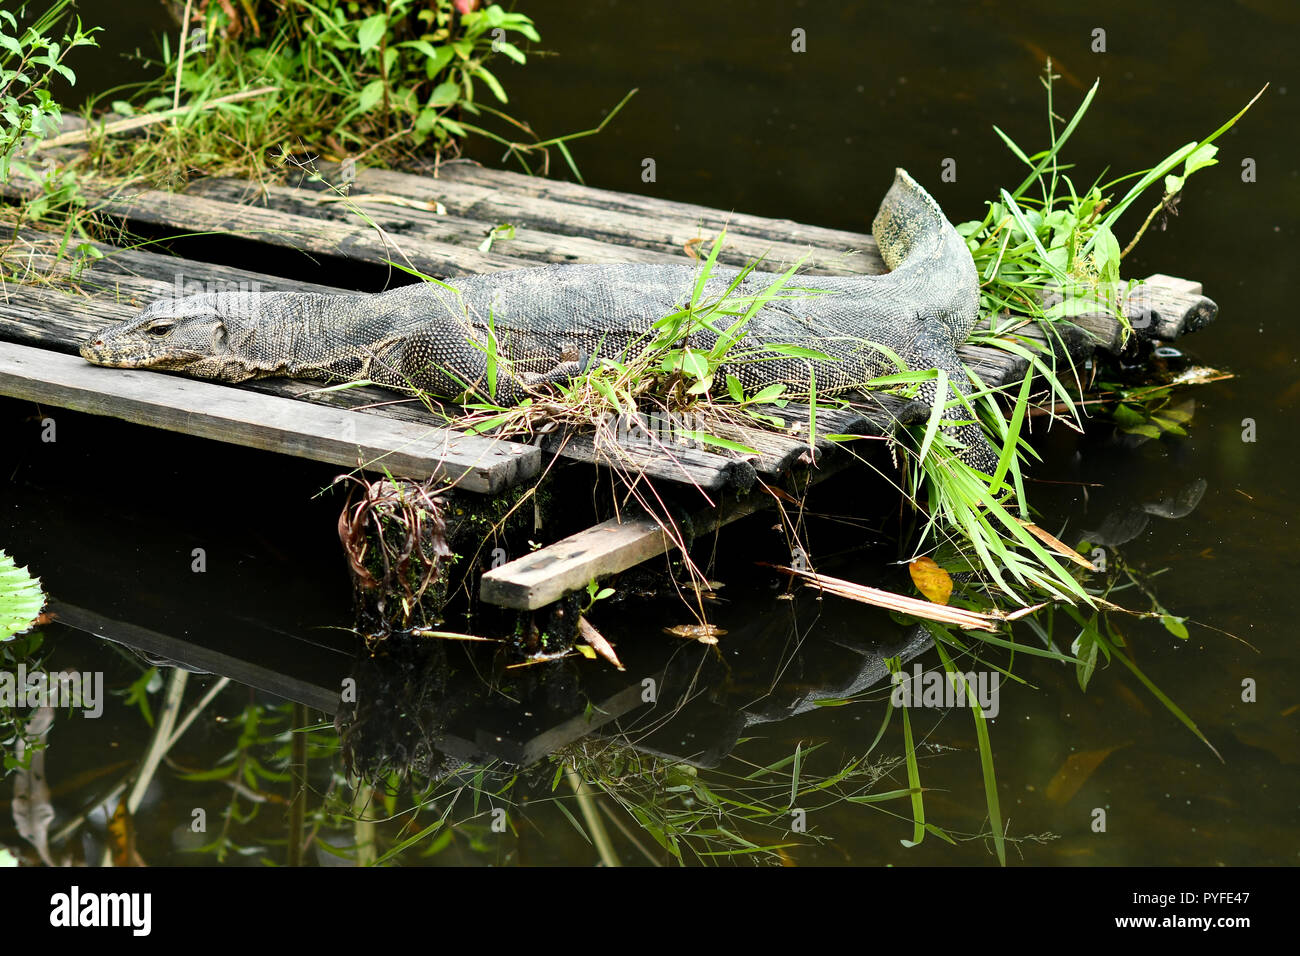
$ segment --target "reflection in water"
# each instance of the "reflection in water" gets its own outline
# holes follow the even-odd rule
[[[1084,56],[1076,13],[1044,10],[1029,32],[998,7],[801,7],[811,53],[762,57],[785,10],[774,5],[739,24],[724,5],[695,5],[687,32],[664,5],[577,6],[530,0],[547,42],[561,54],[529,64],[529,81],[511,86],[512,109],[550,133],[590,126],[592,103],[614,102],[633,84],[643,89],[617,123],[576,153],[589,183],[833,226],[862,229],[862,194],[898,165],[936,171],[941,157],[957,157],[961,174],[942,200],[960,216],[978,214],[990,183],[1014,181],[1021,172],[988,128],[994,121],[1015,137],[1042,124],[1034,80],[1047,54],[1084,88],[1100,73],[1108,110],[1092,133],[1075,137],[1081,184],[1112,163],[1137,166],[1231,112],[1266,78],[1277,85],[1225,147],[1221,170],[1183,202],[1177,228],[1147,238],[1131,264],[1136,276],[1167,265],[1205,282],[1225,317],[1188,347],[1239,377],[1204,390],[1187,437],[1094,429],[1089,439],[1049,432],[1035,500],[1059,537],[1089,527],[1136,570],[1169,567],[1159,599],[1174,611],[1249,637],[1262,653],[1189,623],[1190,639],[1172,637],[1159,621],[1122,623],[1127,653],[1194,718],[1224,755],[1226,769],[1138,683],[1102,659],[1083,695],[1078,666],[1018,655],[1001,717],[992,729],[1003,808],[1015,832],[1061,836],[1024,854],[1033,863],[1296,863],[1296,699],[1300,676],[1286,595],[1295,579],[1295,334],[1285,282],[1297,233],[1295,82],[1285,82],[1294,7],[1279,3],[1193,4],[1175,24],[1156,8],[1114,7],[1109,16],[1127,35],[1160,41]],[[200,713],[145,792],[137,822],[145,861],[184,863],[223,834],[225,861],[284,860],[290,698],[330,713],[352,665],[353,639],[314,629],[347,620],[347,588],[328,529],[339,501],[312,510],[301,499],[333,478],[231,449],[201,454],[178,440],[61,413],[58,444],[34,444],[30,407],[5,402],[5,535],[66,600],[137,628],[131,638],[157,656],[238,678]],[[869,750],[884,716],[880,704],[802,708],[824,687],[849,687],[863,672],[835,650],[869,653],[885,615],[842,606],[799,596],[797,625],[756,578],[747,558],[774,550],[759,533],[734,528],[724,549],[742,554],[725,574],[734,603],[720,611],[729,633],[717,651],[660,640],[652,604],[602,625],[635,677],[605,685],[606,669],[563,661],[589,711],[448,714],[440,745],[461,764],[417,800],[352,789],[334,764],[337,743],[328,721],[310,733],[306,842],[319,860],[378,859],[410,839],[403,862],[591,862],[594,852],[569,821],[592,827],[555,760],[578,765],[600,793],[597,811],[624,859],[672,860],[666,817],[696,811],[701,826],[721,818],[708,793],[788,808],[814,762],[827,780]],[[100,722],[58,715],[47,739],[53,857],[97,860],[109,837],[100,807],[132,773],[152,734],[141,705],[156,710],[169,681],[57,623],[49,627],[40,668],[102,669],[116,694]],[[983,845],[898,847],[911,828],[906,800],[870,805],[844,800],[808,816],[809,832],[834,834],[832,847],[783,848],[797,861],[988,862]],[[972,834],[988,829],[970,717],[912,713],[930,817]],[[902,788],[897,717],[856,782],[871,791]],[[454,681],[516,689],[459,645],[443,645]],[[12,825],[14,767],[6,760],[0,843],[16,856],[40,859]],[[1152,521],[1142,503],[1177,502],[1194,480],[1205,480],[1203,499],[1187,519]],[[1020,624],[1017,639],[1069,653],[1081,627]],[[105,68],[77,72],[110,84],[119,52],[153,45],[121,27],[106,34]],[[883,566],[880,553],[852,551],[837,572],[861,581]],[[0,714],[7,758],[29,715]],[[1260,181],[1246,186],[1230,174],[1243,156],[1259,158]],[[213,557],[207,576],[190,575],[187,555],[200,545]],[[659,702],[642,701],[643,681],[670,672]],[[1090,829],[1095,807],[1112,810],[1109,832]],[[644,156],[658,160],[659,183],[639,179]],[[215,684],[193,676],[186,707]],[[474,784],[485,766],[501,771],[496,784]],[[1245,418],[1258,426],[1259,442],[1242,441]],[[870,807],[891,807],[896,816],[863,820]],[[195,809],[207,810],[207,831],[192,830]],[[1259,684],[1258,699],[1243,700],[1243,680]],[[750,720],[800,710],[797,721]],[[862,491],[820,498],[825,509]],[[222,510],[174,505],[221,501]],[[793,831],[772,842],[809,841]],[[502,760],[536,768],[519,775]]]

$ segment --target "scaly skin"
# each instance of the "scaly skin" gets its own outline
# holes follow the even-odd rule
[[[100,365],[168,370],[225,382],[280,375],[337,382],[363,380],[394,389],[418,388],[445,399],[486,390],[489,340],[495,337],[498,366],[495,400],[504,406],[522,400],[529,385],[565,380],[601,356],[617,357],[650,340],[652,323],[688,305],[699,272],[693,265],[624,264],[549,266],[454,278],[448,284],[422,283],[375,295],[325,295],[305,293],[213,293],[155,302],[134,319],[105,328],[80,350],[87,360]],[[879,276],[819,277],[791,281],[819,291],[800,295],[787,290],[756,312],[716,379],[733,373],[749,392],[774,383],[786,383],[788,397],[814,390],[821,395],[847,392],[897,367],[880,346],[899,355],[911,369],[943,369],[956,388],[970,390],[955,350],[968,336],[978,316],[978,281],[969,252],[934,200],[901,169],[872,224],[888,273]],[[950,429],[966,447],[962,459],[987,473],[997,462],[977,424]],[[738,271],[717,267],[704,288],[702,302],[721,296]],[[777,278],[776,274],[751,272],[732,295],[756,296]],[[794,358],[768,350],[767,345],[796,345],[834,356],[834,360]],[[698,329],[686,344],[706,351],[718,341],[712,330]],[[929,403],[936,398],[932,383],[921,392]],[[732,320],[716,316],[720,329]]]

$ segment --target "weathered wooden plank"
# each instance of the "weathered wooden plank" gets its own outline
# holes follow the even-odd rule
[[[472,492],[495,493],[540,472],[540,451],[536,448],[335,409],[185,378],[140,370],[109,369],[91,365],[76,357],[23,345],[0,343],[0,395],[50,404],[92,414],[110,415],[135,423],[343,466],[385,469],[397,476],[419,479],[442,478]]]
[[[540,443],[544,450],[573,459],[607,467],[628,475],[666,480],[697,487],[707,492],[730,491],[740,494],[747,494],[756,480],[755,466],[750,462],[729,452],[717,453],[708,450],[680,445],[656,446],[650,443],[633,440],[616,441],[613,436],[604,435],[598,440],[590,431],[565,435],[555,434],[544,435]]]
[[[99,242],[88,243],[103,256],[78,264],[72,257],[56,255],[48,233],[25,229],[6,256],[6,265],[15,270],[25,269],[33,276],[58,277],[82,290],[113,301],[127,301],[133,306],[142,307],[158,297],[241,289],[337,293],[349,290],[141,249],[123,249]]]
[[[672,548],[671,541],[659,524],[647,518],[622,522],[612,519],[568,537],[519,559],[484,573],[480,580],[480,599],[489,604],[522,610],[539,608],[562,598],[565,594],[583,587],[591,580],[633,567]]]
[[[626,570],[676,547],[672,536],[656,521],[648,517],[622,520],[613,518],[487,572],[480,578],[480,597],[485,603],[522,610],[537,609],[558,600],[568,593],[586,586],[589,581]],[[767,507],[776,501],[771,495],[756,493],[715,507],[702,509],[691,516],[691,524],[696,538]],[[842,458],[812,472],[810,482],[821,481],[843,468],[847,460]]]
[[[638,446],[616,447],[612,440],[602,441],[599,448],[590,435],[573,435],[566,442],[550,436],[533,452],[557,453],[565,459],[600,465],[612,464],[653,478],[694,485],[712,493],[726,489],[742,493],[754,485],[754,466],[729,454],[717,454],[704,450],[684,448],[672,456]],[[71,351],[103,325],[131,317],[135,306],[26,286],[10,286],[5,306],[0,310],[0,338]],[[276,378],[242,383],[239,388],[285,398],[295,398],[326,407],[352,410],[381,419],[406,422],[429,429],[431,413],[415,398],[407,399],[389,390],[362,387],[323,392],[319,383]],[[145,275],[116,275],[112,280],[119,294],[151,289],[154,281]],[[169,257],[155,257],[152,262],[145,253],[134,263],[147,273],[155,267],[179,268]],[[179,267],[186,276],[207,276],[204,263],[187,263]],[[446,405],[446,414],[451,418],[460,413],[456,405]],[[261,282],[261,276],[246,281]]]
[[[1203,287],[1201,282],[1168,275],[1161,273],[1155,273],[1145,279],[1148,285],[1158,285],[1175,293],[1196,296],[1203,296]]]
[[[769,243],[786,243],[837,255],[857,252],[862,264],[849,267],[855,272],[878,273],[886,271],[873,238],[869,234],[828,228],[781,219],[722,210],[673,200],[587,186],[483,167],[471,162],[454,161],[440,166],[438,181],[480,187],[499,197],[509,195],[534,198],[573,207],[585,206],[607,212],[611,238],[619,234],[618,220],[636,221],[639,216],[684,223],[716,233],[725,226],[729,233]],[[864,197],[861,219],[868,226],[889,183],[881,182],[878,193]],[[402,182],[366,169],[356,175],[361,188],[371,188],[370,184]],[[631,244],[646,241],[634,233],[617,240]]]
[[[226,234],[308,253],[358,260],[383,266],[386,260],[406,264],[422,272],[439,277],[523,267],[534,264],[527,259],[491,252],[479,252],[475,245],[460,245],[428,239],[405,238],[387,230],[379,231],[364,224],[341,223],[269,209],[155,190],[120,195],[86,186],[85,192],[95,199],[101,211],[131,221],[175,228],[186,232]]]
[[[645,248],[620,245],[579,234],[561,234],[515,218],[478,218],[398,205],[383,201],[383,196],[352,193],[348,202],[333,201],[337,194],[275,185],[255,185],[242,180],[215,178],[196,181],[189,186],[185,194],[222,202],[252,204],[287,214],[330,222],[336,225],[359,231],[371,229],[349,205],[354,204],[405,248],[412,241],[476,249],[497,225],[508,222],[516,228],[511,238],[493,240],[492,249],[499,253],[538,264],[661,262],[690,262],[680,248],[676,255]]]
[[[1217,304],[1200,294],[1200,284],[1160,274],[1149,277],[1125,299],[1125,313],[1138,336],[1168,341],[1187,333],[1196,331],[1212,322],[1217,314]]]
[[[461,179],[458,165],[438,179],[369,168],[358,173],[352,194],[400,195],[424,202],[440,202],[450,215],[487,223],[508,222],[551,235],[595,240],[624,251],[623,261],[629,261],[629,252],[646,251],[682,262],[685,246],[693,240],[710,240],[726,227],[727,241],[718,258],[725,264],[738,266],[759,259],[767,271],[780,271],[802,259],[807,274],[878,274],[886,270],[870,235],[827,230],[761,217],[725,213],[700,207],[595,190],[553,196],[549,190],[560,183],[531,190],[506,190]],[[611,204],[600,201],[610,196],[619,197]],[[867,221],[875,211],[863,210]]]
[[[814,450],[807,442],[775,430],[765,429],[730,420],[722,420],[710,425],[707,431],[712,436],[743,445],[754,450],[756,454],[749,456],[742,452],[736,452],[752,461],[755,471],[765,476],[779,476],[793,467],[813,464],[821,459],[827,451],[821,444]]]

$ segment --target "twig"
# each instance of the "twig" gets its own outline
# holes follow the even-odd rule
[[[1162,199],[1150,212],[1132,239],[1120,253],[1121,260],[1127,256],[1137,244],[1157,214],[1166,209],[1175,193],[1166,193]]]
[[[664,866],[644,845],[627,826],[603,801],[598,806],[601,811],[643,855],[652,866],[659,867]]]
[[[182,21],[174,93],[173,110],[179,110],[181,84],[185,54],[187,44],[192,0],[186,0]]]
[[[87,141],[93,136],[101,133],[105,135],[114,134],[154,124],[178,115],[193,111],[204,111],[222,104],[280,91],[278,86],[267,86],[235,93],[204,102],[197,106],[187,106],[120,120],[98,126],[88,126],[83,129],[70,131],[40,142],[33,147],[36,151],[70,145]]]
[[[89,811],[106,803],[115,803],[130,781],[129,773],[103,797],[95,802],[86,810],[67,822],[53,837],[54,843],[62,842],[84,823]],[[230,678],[223,677],[208,690],[204,696],[191,710],[171,734],[164,749],[164,757],[197,717],[224,687],[230,683]]]
[[[290,867],[302,867],[304,847],[303,834],[307,793],[307,737],[297,729],[307,725],[307,707],[295,701],[292,706],[294,731],[291,738],[291,758],[290,763],[291,785],[291,801],[289,810],[287,862]]]
[[[942,623],[954,624],[965,629],[978,629],[994,632],[998,630],[1000,621],[1013,619],[1011,615],[981,613],[920,600],[885,590],[870,587],[830,576],[765,562],[757,562],[763,566],[770,567],[782,573],[801,578],[811,586],[838,596]]]
[[[590,831],[591,838],[603,864],[608,867],[620,867],[621,865],[603,822],[597,814],[596,803],[591,791],[571,766],[566,766],[565,771],[566,780],[574,792],[584,819]]]
[[[175,668],[170,676],[158,716],[154,734],[138,775],[127,796],[127,808],[129,813],[134,815],[143,799],[144,793],[152,779],[165,753],[174,729],[188,678],[189,672],[181,668]]]
[[[191,709],[184,719],[179,723],[166,744],[165,751],[169,751],[211,701],[230,683],[230,677],[222,677],[213,684],[204,695]]]
[[[140,770],[125,798],[127,813],[133,816],[137,811],[145,793],[167,749],[167,742],[171,739],[189,675],[188,671],[177,667],[169,679],[150,744],[141,763]],[[111,849],[106,847],[101,860],[101,866],[111,866]]]

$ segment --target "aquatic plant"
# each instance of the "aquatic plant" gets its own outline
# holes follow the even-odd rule
[[[13,558],[0,549],[0,642],[6,641],[30,627],[36,620],[46,600],[39,581],[23,568],[17,566]]]

